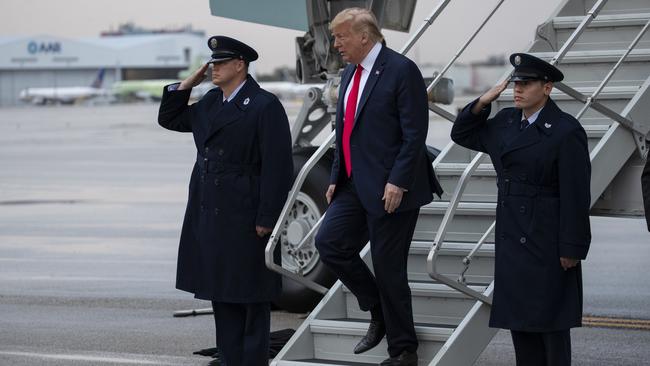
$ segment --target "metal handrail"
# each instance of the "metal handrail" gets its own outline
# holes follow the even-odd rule
[[[427,257],[427,270],[431,278],[443,283],[463,293],[487,304],[491,304],[491,299],[482,293],[475,290],[466,285],[453,280],[444,274],[438,273],[436,267],[437,259],[445,237],[448,227],[454,216],[464,190],[469,181],[469,178],[478,167],[485,156],[485,153],[478,153],[468,165],[465,169],[455,189],[444,216],[437,232],[431,249]]]
[[[583,19],[581,23],[563,45],[554,57],[553,57],[549,63],[552,65],[556,65],[566,54],[570,48],[572,48],[575,43],[579,37],[593,20],[600,12],[607,2],[609,0],[598,0],[593,6]]]
[[[466,283],[465,274],[468,270],[474,255],[475,255],[485,242],[490,234],[494,231],[496,225],[496,221],[494,221],[481,237],[476,245],[472,250],[462,261],[464,265],[464,268],[460,275],[459,274],[458,282],[462,283]]]
[[[305,236],[298,245],[292,250],[296,251],[300,251],[305,244],[311,239],[318,229],[324,220],[326,214],[324,213]]]
[[[298,282],[311,289],[322,294],[327,293],[329,289],[311,280],[305,278],[300,271],[294,272],[290,271],[274,262],[274,252],[280,237],[279,233],[285,221],[295,202],[299,192],[307,176],[319,160],[323,157],[335,140],[335,131],[332,131],[323,144],[318,148],[301,169],[295,180],[281,213],[278,219],[265,248],[265,261],[267,268]],[[444,0],[436,6],[430,15],[400,51],[401,54],[405,54],[412,46],[420,38],[451,0]],[[323,221],[325,213],[321,217],[299,244],[297,248],[302,248],[305,244],[314,234]]]
[[[625,52],[599,85],[597,88],[588,99],[583,108],[576,114],[575,118],[580,119],[586,111],[592,104],[608,82],[610,81],[614,74],[636,46],[640,40],[646,32],[650,26],[650,19],[642,29],[632,42]]]
[[[639,133],[646,134],[650,131],[650,127],[645,127],[644,125],[636,123],[597,101],[592,99],[591,102],[590,107],[594,109],[609,118],[628,128],[629,129]],[[587,103],[590,97],[585,95],[572,87],[560,82],[554,84],[554,86],[561,91],[578,101],[583,103]]]
[[[287,217],[293,206],[303,184],[311,170],[326,153],[329,149],[335,139],[335,131],[332,131],[326,139],[324,143],[318,148],[301,169],[295,180],[281,213],[268,241],[265,250],[265,261],[267,268],[295,280],[309,288],[324,295],[329,289],[313,281],[307,279],[300,274],[288,270],[280,265],[276,264],[274,260],[274,252],[280,237],[279,233]]]
[[[424,23],[420,27],[407,42],[399,52],[404,55],[408,52],[415,43],[424,33],[433,22],[440,14],[444,10],[451,0],[444,0],[437,5],[429,16],[430,17],[425,18]]]
[[[492,17],[502,4],[506,0],[500,0],[484,20],[465,43],[461,47],[447,64],[434,79],[431,83],[427,88],[427,93],[430,93],[442,78],[443,76],[474,39]]]
[[[460,274],[459,281],[455,281],[443,274],[437,272],[436,267],[436,262],[440,249],[443,245],[448,227],[454,216],[461,197],[471,177],[478,166],[483,157],[483,153],[478,153],[466,168],[460,178],[438,230],[431,249],[427,257],[427,269],[430,277],[444,283],[453,288],[465,294],[475,298],[487,304],[491,304],[491,299],[484,294],[474,290],[460,281],[463,278],[467,268]],[[550,62],[553,65],[557,64],[566,54],[586,28],[603,8],[607,0],[599,0],[585,16],[581,23]],[[489,234],[496,224],[495,220],[473,249],[469,256],[464,259],[470,258],[482,245]],[[614,112],[594,101],[594,109],[598,104],[598,108]],[[561,84],[577,94],[581,94],[568,86]],[[470,39],[470,43],[477,33],[476,31]],[[430,87],[434,86],[438,78],[436,78]],[[619,119],[628,120],[617,114]],[[495,8],[488,18],[488,20],[496,10]],[[452,65],[448,64],[444,71]],[[480,25],[484,26],[487,20]],[[441,72],[440,76],[445,72]]]
[[[478,153],[464,171],[451,199],[442,221],[437,232],[431,249],[427,257],[427,270],[430,277],[451,287],[467,295],[483,302],[487,304],[491,304],[491,298],[483,293],[477,291],[462,283],[453,280],[443,274],[437,272],[436,265],[438,254],[443,244],[447,229],[455,214],[458,204],[468,182],[470,177],[478,167],[486,154]],[[500,0],[493,8],[488,15],[435,78],[427,88],[427,92],[430,92],[478,34],[501,6],[505,0]],[[453,115],[433,103],[429,103],[429,109],[437,113],[448,120],[452,121]]]

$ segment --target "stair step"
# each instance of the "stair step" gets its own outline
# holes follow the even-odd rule
[[[471,251],[476,246],[476,242],[452,242],[446,241],[440,250],[436,266],[438,272],[456,280],[462,272],[464,268],[462,261]],[[488,243],[484,243],[473,257],[468,270],[465,275],[467,283],[474,285],[480,285],[485,286],[492,282],[494,271],[494,244]],[[434,282],[427,270],[427,257],[432,245],[431,241],[413,241],[410,248],[408,262],[408,275],[409,281]],[[493,235],[491,240],[493,243]]]
[[[571,51],[567,53],[558,66],[563,72],[565,76],[564,82],[569,85],[580,87],[594,87],[599,85],[626,50],[609,50],[579,51]],[[650,48],[636,49],[631,52],[610,80],[607,85],[612,86],[641,86],[647,77],[648,69],[650,69]],[[552,59],[556,54],[555,52],[536,52],[532,54],[547,61]]]
[[[319,365],[342,366],[375,366],[378,364],[374,363],[352,362],[351,361],[339,362],[330,360],[320,359],[305,359],[303,360],[295,360],[291,361],[283,360],[278,362],[276,366],[310,366]]]
[[[636,26],[643,27],[650,17],[650,13],[609,14],[603,14],[601,13],[590,23],[589,28],[607,27]],[[553,19],[553,26],[557,29],[569,29],[574,30],[580,25],[584,18],[584,16],[561,16]]]
[[[494,216],[496,207],[496,203],[470,202],[459,202],[457,209],[456,214],[465,215]],[[435,201],[423,206],[420,210],[420,214],[431,215],[435,215],[444,214],[448,206],[448,201]]]
[[[457,326],[476,301],[468,296],[461,293],[445,285],[436,283],[409,282],[411,290],[414,323],[435,324],[442,327]],[[359,309],[357,300],[350,290],[344,287],[343,291],[346,295],[347,318],[370,320],[370,314]],[[471,286],[472,289],[482,292],[485,290],[486,286]]]
[[[451,242],[477,242],[494,220],[495,218],[496,204],[488,202],[460,202],[456,211],[454,219],[448,229],[446,239]],[[416,226],[414,236],[414,240],[431,241],[435,236],[448,206],[448,201],[434,201],[420,208],[420,214]],[[491,238],[489,242],[494,242]]]
[[[309,327],[313,337],[314,345],[314,358],[339,362],[348,365],[352,362],[377,364],[388,357],[386,350],[387,346],[385,337],[378,346],[360,355],[353,354],[353,348],[367,332],[368,326],[368,321],[344,320],[315,320],[311,322]],[[453,332],[453,328],[420,325],[416,325],[415,330],[419,341],[418,354],[422,365],[426,365],[434,356]]]
[[[609,14],[616,14],[639,13],[650,12],[650,3],[646,0],[611,0],[606,3],[601,12],[602,15]],[[584,0],[584,7],[585,12],[592,8],[597,0]]]
[[[609,49],[626,49],[632,41],[637,35],[650,17],[650,13],[636,13],[632,14],[601,14],[595,18],[584,32],[580,36],[572,47],[573,51],[584,50]],[[553,21],[553,25],[556,35],[556,49],[559,49],[567,40],[583,20],[585,16],[568,16],[564,17],[556,17]],[[646,48],[650,46],[650,34],[646,33],[641,39],[636,48]]]
[[[597,101],[618,113],[620,113],[639,90],[639,86],[606,86],[597,97]],[[551,96],[561,110],[572,115],[576,115],[583,107],[584,103],[578,101],[557,89],[553,89]],[[611,124],[611,121],[590,107],[581,119],[582,123],[586,125],[597,124]],[[513,106],[513,90],[510,88],[505,90],[492,108],[496,110]],[[595,87],[573,87],[578,91],[584,95],[590,95],[595,91]]]

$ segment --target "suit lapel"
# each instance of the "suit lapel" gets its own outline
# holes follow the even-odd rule
[[[204,110],[204,115],[208,117],[201,119],[201,128],[204,132],[203,136],[207,137],[210,133],[212,128],[213,121],[213,117],[219,112],[222,107],[222,91],[218,87],[214,93],[209,93],[201,99],[201,103],[205,103]]]
[[[513,151],[535,144],[541,141],[541,137],[538,130],[535,126],[531,125],[520,133],[510,144],[506,145],[502,153],[502,157],[503,156]],[[514,127],[518,129],[520,127],[516,126]]]
[[[361,113],[370,95],[378,80],[382,75],[386,59],[387,48],[383,45],[378,55],[376,60],[365,84],[362,94],[357,107],[355,118],[355,127],[357,118]]]
[[[341,81],[339,87],[339,96],[337,104],[337,112],[336,123],[337,139],[340,132],[342,135],[343,119],[344,115],[343,113],[345,102],[345,93],[354,73],[355,68],[353,64],[349,64],[344,70],[341,76]]]
[[[502,153],[503,156],[510,152],[541,142],[543,134],[548,135],[552,133],[553,119],[558,108],[554,102],[550,99],[549,99],[536,120],[523,131],[518,131],[522,110],[514,114],[519,117],[510,124],[510,131],[516,130],[520,133],[509,143],[507,143]]]
[[[242,116],[243,112],[247,107],[259,90],[259,85],[248,75],[245,85],[239,91],[233,100],[221,106],[213,106],[210,110],[214,109],[215,113],[213,117],[210,118],[210,126],[208,134],[206,136],[206,140],[210,139],[210,138],[226,126],[236,121]],[[215,103],[216,104],[221,104],[223,97],[221,91]]]
[[[339,96],[337,109],[338,115],[339,113],[342,120],[343,116],[343,111],[345,104],[345,94],[350,83],[355,69],[354,65],[350,64],[345,68],[343,73],[341,77],[341,81],[339,89]]]
[[[521,117],[522,111],[519,109],[514,109],[512,114],[507,122],[503,127],[503,132],[502,136],[503,140],[503,147],[502,152],[510,145],[521,135],[521,131],[519,129],[519,124]]]
[[[533,124],[537,129],[539,131],[548,136],[553,133],[553,127],[556,121],[556,116],[561,112],[553,100],[549,98],[545,106],[541,111],[539,116]]]
[[[520,131],[520,124],[522,116],[522,110],[518,110],[513,115],[512,121],[508,124],[507,131],[505,138],[505,145],[501,154],[502,157],[511,152],[531,145],[539,142],[541,138],[536,128],[532,124],[522,131]]]

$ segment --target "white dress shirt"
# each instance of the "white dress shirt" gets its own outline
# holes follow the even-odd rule
[[[378,56],[381,50],[382,46],[381,42],[377,42],[369,52],[361,63],[361,65],[363,68],[360,81],[359,90],[357,96],[357,107],[362,94],[362,93],[371,71]],[[346,107],[348,98],[354,81],[354,73],[347,87],[344,99],[343,107],[345,112]],[[358,107],[356,112],[358,114]]]
[[[528,119],[529,125],[535,122],[539,115],[543,107],[542,107],[530,116],[531,117],[526,118],[523,111],[522,110],[522,114],[521,121]]]
[[[231,94],[227,99],[224,94],[223,97],[223,103],[227,102],[225,101],[229,102],[236,97],[237,94],[241,89],[244,85],[246,81],[246,78]]]

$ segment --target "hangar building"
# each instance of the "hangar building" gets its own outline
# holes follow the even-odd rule
[[[0,107],[20,104],[19,95],[21,90],[34,87],[43,87],[50,88],[72,86],[90,86],[102,69],[106,69],[102,87],[109,88],[113,82],[122,80],[157,79],[177,79],[179,71],[187,69],[196,58],[208,59],[210,55],[205,38],[199,34],[189,33],[163,33],[72,39],[44,35],[34,36],[0,37]]]

